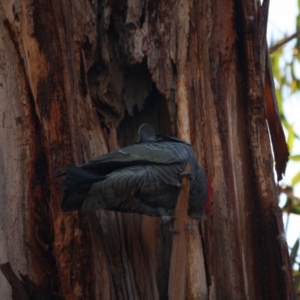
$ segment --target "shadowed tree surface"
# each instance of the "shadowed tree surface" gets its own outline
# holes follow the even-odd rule
[[[0,196],[0,295],[4,300],[26,294],[35,299],[164,299],[177,297],[168,291],[169,275],[171,251],[173,238],[167,227],[153,217],[104,211],[62,213],[60,209],[62,179],[53,178],[71,164],[82,164],[94,157],[132,143],[136,140],[139,125],[146,122],[152,124],[158,133],[177,136],[192,144],[199,161],[212,179],[214,194],[214,213],[199,225],[196,221],[187,220],[190,229],[184,235],[186,256],[184,260],[183,299],[294,299],[291,270],[273,174],[273,164],[268,133],[269,124],[279,178],[284,171],[287,153],[277,116],[267,56],[265,37],[268,1],[261,7],[259,1],[189,1],[185,0],[147,1],[140,0],[114,1],[14,1],[3,0],[0,5],[0,167],[1,173]],[[178,238],[174,238],[173,246],[178,244]]]

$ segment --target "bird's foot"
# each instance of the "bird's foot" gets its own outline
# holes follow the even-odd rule
[[[175,217],[174,216],[164,215],[162,217],[161,215],[161,220],[165,223],[173,222],[175,219]]]
[[[195,177],[191,176],[191,173],[183,171],[183,173],[182,171],[179,175],[180,180],[185,176],[186,176],[191,180],[195,179],[193,178]]]
[[[168,223],[174,220],[175,218],[173,216],[169,216],[165,208],[161,207],[159,207],[158,209],[157,207],[158,216],[160,216],[162,221],[164,222],[162,223]]]
[[[180,189],[182,188],[182,184],[179,182],[175,183],[174,182],[174,186]]]
[[[172,232],[174,234],[179,234],[179,232],[176,228],[175,230],[174,223],[175,222],[172,222],[169,228],[170,232]]]
[[[195,179],[194,178],[194,176],[193,178],[189,172],[187,172],[184,171],[180,173],[179,176],[179,182],[172,182],[171,185],[176,187],[180,189],[182,188],[182,186],[181,182],[180,182],[183,177],[186,176],[191,180]]]
[[[174,224],[175,218],[176,220],[175,216],[163,215],[165,216],[161,216],[161,221],[162,219],[163,223],[170,223],[170,227],[169,228],[170,232],[172,232],[174,234],[179,234],[179,231],[175,229]]]

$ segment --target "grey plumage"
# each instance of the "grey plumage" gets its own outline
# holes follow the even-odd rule
[[[135,144],[93,159],[88,163],[79,167],[71,166],[66,171],[67,177],[64,182],[64,195],[61,206],[64,211],[68,211],[80,209],[104,209],[116,211],[137,213],[160,217],[167,216],[168,211],[175,207],[180,187],[180,176],[188,162],[191,169],[191,180],[189,206],[189,215],[194,218],[201,218],[206,201],[210,201],[205,173],[196,161],[195,155],[190,145],[176,138],[156,135],[152,126],[145,124],[140,127],[138,142]]]

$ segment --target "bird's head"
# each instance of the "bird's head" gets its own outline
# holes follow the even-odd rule
[[[211,181],[210,177],[206,174],[206,186],[207,188],[206,199],[203,206],[202,206],[201,210],[197,210],[193,209],[190,208],[189,213],[188,213],[191,218],[197,220],[202,220],[206,219],[206,217],[210,215],[212,211],[213,207],[212,208],[213,202],[213,192],[212,188]]]
[[[137,143],[140,143],[153,142],[156,140],[156,136],[155,132],[154,127],[148,124],[142,124],[138,130],[138,138]]]

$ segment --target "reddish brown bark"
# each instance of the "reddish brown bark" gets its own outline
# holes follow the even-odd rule
[[[208,290],[210,299],[293,299],[292,280],[287,245],[282,239],[283,233],[281,214],[277,202],[267,124],[264,90],[265,67],[264,22],[260,21],[265,14],[258,1],[174,1],[46,1],[2,1],[0,8],[0,77],[1,81],[0,90],[0,168],[3,174],[0,189],[0,265],[9,262],[17,277],[19,272],[27,277],[19,278],[32,293],[37,289],[59,299],[167,299],[172,233],[156,219],[151,217],[102,211],[62,213],[59,208],[62,191],[61,180],[53,177],[72,163],[81,164],[91,158],[135,141],[138,126],[145,122],[151,123],[159,133],[176,135],[192,144],[199,160],[212,179],[214,192],[214,214],[199,225],[191,221],[192,230],[187,232],[187,299],[207,299],[200,291]],[[0,296],[9,299],[12,288],[0,272]]]

